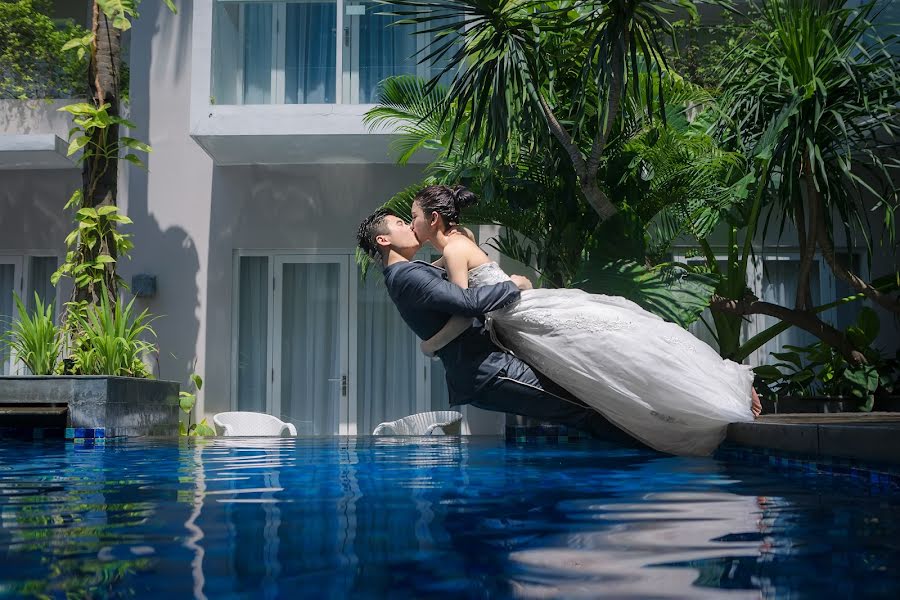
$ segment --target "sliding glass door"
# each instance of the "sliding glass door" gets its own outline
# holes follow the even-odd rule
[[[346,425],[349,415],[349,302],[348,285],[349,257],[310,255],[278,257],[275,262],[275,308],[274,385],[273,406],[275,413],[298,425],[298,429],[317,435],[348,434]]]
[[[351,254],[251,253],[237,256],[235,279],[234,373],[232,385],[234,409],[273,414],[296,425],[300,433],[323,435],[342,434],[370,434],[378,423],[393,420],[418,412],[447,408],[447,396],[442,367],[419,352],[419,341],[403,321],[387,293],[380,274],[372,273],[362,281]]]

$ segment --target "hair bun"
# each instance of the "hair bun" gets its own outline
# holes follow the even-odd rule
[[[478,197],[464,186],[460,185],[456,185],[451,188],[455,207],[458,212],[467,207],[478,203]]]

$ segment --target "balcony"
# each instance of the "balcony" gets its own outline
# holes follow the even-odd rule
[[[70,169],[77,168],[76,162],[67,156],[68,142],[66,142],[70,114],[58,112],[58,108],[72,102],[68,100],[24,100],[0,99],[0,170],[47,169]]]
[[[377,14],[386,8],[368,0],[296,0],[277,2],[254,0],[217,0],[194,3],[194,51],[191,134],[218,164],[277,164],[358,162],[393,163],[388,150],[391,132],[368,133],[361,120],[376,99],[378,83],[391,75],[410,74],[428,78],[441,69],[441,64],[418,64],[416,54],[427,42],[425,35],[413,35],[412,26],[389,26],[395,18]]]

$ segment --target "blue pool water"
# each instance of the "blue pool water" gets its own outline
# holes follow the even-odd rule
[[[665,457],[648,451],[619,449],[591,441],[548,446],[515,446],[489,438],[354,438],[130,442],[87,450],[62,442],[0,443],[0,597],[295,598],[535,598],[894,597],[900,585],[900,495],[871,489],[860,483],[719,460]]]

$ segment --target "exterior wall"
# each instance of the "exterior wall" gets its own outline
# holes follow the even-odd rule
[[[126,205],[136,246],[132,261],[121,266],[125,279],[138,272],[157,275],[157,296],[141,304],[162,317],[154,324],[160,339],[159,376],[186,383],[191,372],[203,374],[205,385],[198,399],[201,413],[211,414],[230,408],[234,249],[295,249],[324,248],[353,251],[359,221],[399,189],[417,180],[422,172],[416,167],[403,168],[388,164],[217,166],[190,136],[191,68],[191,5],[185,2],[176,17],[155,3],[146,3],[133,30],[131,111],[137,126],[136,137],[147,140],[154,150],[147,161],[149,173],[128,166]]]
[[[189,373],[201,373],[206,383],[199,397],[198,412],[209,415],[230,408],[233,262],[234,249],[284,249],[325,248],[352,251],[359,220],[392,194],[420,177],[420,167],[398,167],[387,163],[335,164],[218,166],[191,136],[191,88],[207,82],[192,81],[192,2],[179,2],[179,15],[173,15],[159,2],[142,3],[141,15],[132,32],[130,113],[138,128],[132,134],[153,146],[146,171],[127,165],[121,166],[120,204],[135,224],[128,228],[136,245],[132,260],[119,266],[126,281],[138,272],[157,275],[157,296],[139,303],[161,318],[154,323],[161,349],[155,371],[159,377],[187,384]],[[55,249],[64,254],[63,240],[72,225],[62,206],[80,182],[79,170],[0,171],[0,252]],[[68,126],[67,115],[55,111],[57,103],[0,101],[0,133],[55,133],[65,139]],[[882,310],[882,332],[878,342],[887,349],[896,349],[900,335],[896,321]],[[895,257],[882,252],[876,258],[872,273],[883,274],[895,269]],[[485,418],[482,433],[503,424],[492,415]],[[482,228],[482,241],[491,235],[490,228]],[[787,233],[780,244],[792,245]],[[386,147],[388,136],[377,136]],[[772,248],[775,236],[764,245]]]

